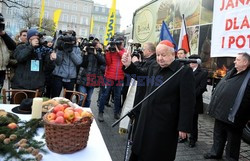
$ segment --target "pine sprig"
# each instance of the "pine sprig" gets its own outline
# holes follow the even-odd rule
[[[16,144],[22,139],[26,139],[28,141],[27,144],[31,147],[36,148],[34,149],[39,149],[39,151],[45,154],[48,152],[43,148],[45,144],[44,142],[35,140],[33,138],[36,134],[37,136],[37,130],[39,127],[43,127],[43,124],[42,119],[33,119],[29,121],[19,121],[19,127],[15,129],[10,129],[6,126],[0,126],[0,134],[5,134],[6,137],[8,137],[12,134],[14,134],[18,137],[14,140],[13,140],[8,144],[4,144],[3,141],[0,141],[0,155],[4,156],[4,157],[6,161],[12,159],[10,158],[15,158],[20,160],[23,161],[31,160],[35,160],[34,158],[30,158],[28,152],[24,150],[22,150],[15,148]],[[24,158],[24,155],[28,155],[26,156]]]

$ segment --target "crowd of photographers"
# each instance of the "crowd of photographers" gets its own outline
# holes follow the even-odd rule
[[[78,38],[73,30],[65,31],[59,31],[53,36],[49,36],[41,32],[34,28],[28,30],[24,29],[12,40],[4,30],[4,19],[2,15],[0,15],[1,24],[0,38],[1,48],[2,63],[0,72],[1,74],[0,84],[2,88],[6,73],[6,69],[9,69],[7,76],[10,81],[9,88],[14,89],[22,89],[35,90],[39,89],[39,95],[45,97],[51,98],[60,96],[61,92],[63,88],[69,90],[82,92],[87,94],[84,107],[89,107],[91,103],[91,97],[95,88],[100,86],[99,103],[99,121],[103,121],[103,115],[104,107],[109,97],[110,93],[113,93],[114,103],[114,118],[117,119],[120,117],[121,107],[121,98],[124,79],[124,73],[122,68],[121,57],[125,51],[124,46],[124,39],[121,37],[117,37],[111,40],[107,46],[105,47],[98,39],[91,36],[88,38]],[[85,98],[80,98],[80,105]],[[70,94],[65,96],[69,98]],[[138,54],[139,50],[134,53]]]

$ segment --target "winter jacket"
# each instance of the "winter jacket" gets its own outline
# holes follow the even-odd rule
[[[238,126],[244,126],[250,118],[250,80],[249,80],[241,103],[238,111],[236,114],[235,118],[235,122],[233,123],[228,120],[228,116],[233,106],[238,93],[241,86],[248,72],[249,68],[242,72],[237,74],[236,75],[237,71],[234,67],[218,84],[215,89],[212,95],[211,101],[209,105],[209,114],[216,119],[222,121],[226,123],[231,124]]]
[[[91,53],[86,54],[88,55],[83,55],[83,62],[80,68],[77,79],[77,84],[85,86],[89,86],[94,87],[99,86],[98,79],[98,72],[100,67],[104,65],[105,67],[105,60],[104,56],[101,52],[97,52],[97,54]]]
[[[109,79],[116,80],[123,80],[124,78],[124,73],[122,69],[123,65],[121,61],[122,55],[124,54],[125,50],[126,49],[123,49],[118,52],[120,53],[114,52],[107,52],[106,55],[106,64],[105,77]]]
[[[79,66],[82,62],[82,58],[80,49],[74,45],[73,50],[71,53],[66,52],[63,50],[59,50],[57,53],[57,57],[55,61],[55,68],[53,71],[53,75],[61,77],[67,79],[73,79],[77,78],[77,66]]]
[[[17,68],[16,68],[14,76],[11,81],[12,82],[11,86],[15,89],[25,89],[34,90],[38,89],[43,90],[44,88],[45,74],[44,76],[45,65],[45,61],[51,61],[49,57],[50,57],[50,55],[49,51],[42,47],[36,48],[36,49],[32,47],[29,43],[24,44],[18,45],[17,49],[14,52],[14,57],[17,61]],[[39,61],[39,71],[31,71],[31,61],[35,61],[33,60]]]
[[[15,42],[6,34],[5,34],[1,36],[0,37],[0,71],[2,70],[6,70],[6,66],[9,64],[10,56],[10,51],[8,50],[15,50],[16,46]]]

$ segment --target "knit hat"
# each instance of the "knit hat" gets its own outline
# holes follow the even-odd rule
[[[53,37],[49,36],[44,36],[44,41],[48,42],[52,42],[53,41]]]
[[[174,48],[174,44],[170,41],[168,40],[164,40],[162,41],[158,44],[162,44],[172,48]]]
[[[27,37],[28,41],[32,36],[38,36],[39,33],[38,32],[36,29],[29,29],[27,33]]]

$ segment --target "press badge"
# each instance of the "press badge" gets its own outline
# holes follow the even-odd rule
[[[39,70],[39,60],[31,60],[31,71],[33,71],[38,72]]]

